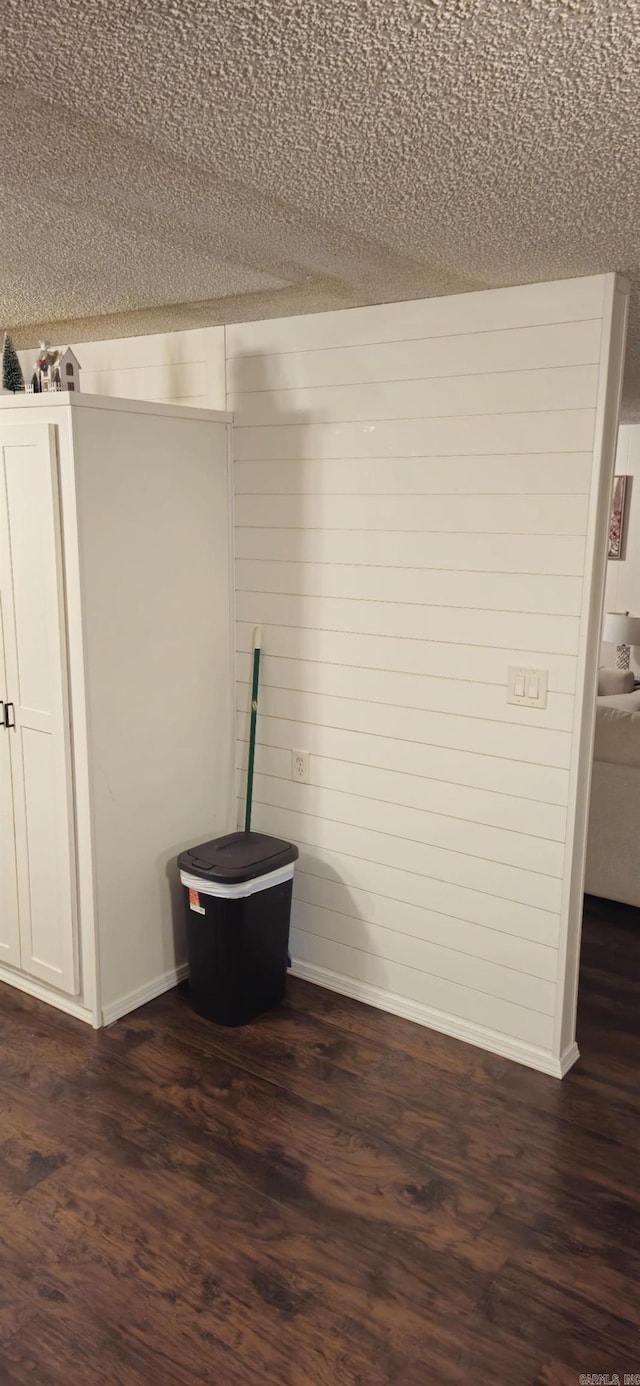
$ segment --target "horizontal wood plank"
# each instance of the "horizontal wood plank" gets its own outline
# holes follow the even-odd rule
[[[237,616],[242,621],[255,624],[297,626],[308,629],[327,629],[359,634],[487,647],[502,651],[507,648],[524,651],[535,649],[544,652],[575,656],[577,652],[579,621],[577,617],[429,606],[423,607],[408,604],[240,591],[237,595]]]
[[[369,798],[380,803],[398,804],[490,826],[502,828],[557,842],[564,841],[566,826],[566,811],[562,806],[530,800],[526,798],[431,778],[417,773],[407,773],[315,755],[311,758],[310,781],[321,788],[335,790]],[[256,773],[288,781],[292,779],[292,754],[290,750],[259,743],[256,748]],[[240,740],[237,747],[237,767],[246,772],[248,743]]]
[[[357,564],[423,568],[429,570],[547,574],[581,576],[583,567],[584,537],[552,534],[443,533],[415,531],[316,528],[312,527],[283,528],[277,516],[275,525],[253,523],[248,528],[238,524],[236,531],[236,555],[240,559]]]
[[[223,328],[197,328],[168,333],[160,333],[83,343],[78,347],[83,373],[81,383],[84,389],[85,374],[136,371],[142,368],[162,367],[202,362],[206,356],[208,347],[213,338],[215,345],[222,345]]]
[[[297,868],[294,880],[294,900],[331,914],[354,917],[358,920],[420,939],[473,958],[485,959],[511,970],[555,982],[557,974],[557,950],[493,927],[487,927],[439,913],[433,909],[385,897],[373,892],[348,886],[338,879],[321,878]],[[324,932],[303,920],[312,917],[298,914],[301,928],[308,927],[311,932]]]
[[[422,913],[434,912],[453,921],[479,925],[510,938],[522,939],[544,948],[558,949],[559,921],[557,912],[522,902],[516,902],[491,895],[460,883],[422,875],[393,865],[352,856],[343,851],[310,844],[298,838],[300,853],[295,880],[300,876],[317,887],[319,892],[345,891],[348,897],[353,889],[368,897],[373,896],[380,901],[380,909],[385,919],[392,917],[394,903],[413,905]],[[342,900],[339,912],[349,912]],[[302,883],[301,890],[308,893],[310,888]]]
[[[261,662],[261,679],[264,686],[307,692],[441,712],[527,726],[536,725],[535,710],[507,703],[507,677],[503,684],[479,685],[467,680],[440,677],[432,678],[381,669],[362,668],[291,659],[279,659],[266,653]],[[551,692],[544,718],[544,727],[555,730],[571,731],[573,720],[573,701],[569,694]],[[239,653],[237,657],[237,675],[240,682],[250,683],[252,655]]]
[[[514,969],[407,934],[397,928],[381,927],[351,914],[343,914],[295,900],[292,915],[293,938],[300,932],[350,948],[388,962],[401,964],[429,977],[451,982],[497,999],[514,1003],[546,1015],[552,1015],[555,1002],[555,979],[548,981],[519,970]]]
[[[460,333],[448,336],[395,342],[391,352],[387,340],[370,345],[329,346],[322,350],[291,351],[283,355],[274,354],[231,357],[228,364],[228,387],[231,393],[344,385],[349,383],[420,379],[513,370],[515,361],[519,370],[589,364],[599,360],[601,321],[596,317],[589,321],[552,323],[540,326],[516,327],[506,330]]]
[[[227,358],[276,352],[306,351],[377,342],[388,344],[401,340],[500,330],[543,324],[592,320],[602,316],[605,277],[595,276],[542,284],[529,285],[436,298],[378,305],[226,326]]]
[[[288,748],[304,746],[311,754],[417,775],[443,782],[470,786],[566,807],[568,800],[568,769],[490,755],[486,750],[467,750],[406,739],[393,735],[368,734],[359,728],[344,728],[260,714],[259,739],[264,745]],[[238,714],[238,733],[243,742],[248,739],[248,714],[246,708]]]
[[[540,535],[539,548],[543,549],[543,535],[585,535],[588,510],[588,495],[523,495],[498,496],[435,496],[422,499],[411,496],[294,496],[245,495],[237,497],[237,523],[241,526],[249,526],[303,529],[352,529],[420,531],[425,549],[432,533],[492,535]]]
[[[418,851],[414,842],[398,836],[306,814],[268,804],[255,799],[255,826],[260,831],[273,833],[291,841],[302,840],[309,846],[316,846],[408,870],[417,870],[417,874],[460,884],[470,889],[494,895],[498,898],[526,904],[554,913],[559,910],[561,898],[561,880],[518,867],[487,861],[459,852],[421,844]]]
[[[304,460],[236,462],[235,485],[237,494],[303,495],[326,494],[436,495],[485,494],[586,494],[589,490],[592,462],[588,452],[566,452],[557,454],[522,454],[487,457],[424,457],[361,458],[315,461]]]
[[[303,416],[306,424],[382,420],[432,419],[490,416],[495,419],[516,413],[590,409],[596,391],[598,366],[594,364],[520,371],[513,370],[467,376],[454,374],[433,379],[406,379],[367,383],[265,390],[229,395],[228,404],[239,428],[294,423]]]
[[[295,418],[290,407],[289,415],[278,425],[248,427],[238,426],[235,431],[235,455],[238,460],[268,460],[414,456],[485,455],[540,452],[581,452],[592,448],[596,412],[590,408],[482,415],[467,414],[459,417],[394,419],[354,422],[307,423],[301,410]]]
[[[582,600],[582,579],[534,574],[488,574],[429,571],[423,568],[390,568],[380,565],[335,565],[238,559],[236,563],[237,591],[255,591],[318,597],[332,597],[450,607],[461,607],[540,614],[579,616]]]
[[[550,730],[536,723],[529,725],[502,723],[411,708],[400,709],[384,704],[267,687],[262,690],[260,703],[262,716],[281,718],[307,725],[326,725],[380,737],[474,752],[480,744],[485,755],[568,770],[571,749],[569,733]],[[238,711],[248,717],[251,685],[241,683],[238,687]]]
[[[506,688],[508,666],[515,664],[538,665],[542,662],[549,671],[549,688],[553,693],[574,694],[576,657],[546,651],[542,660],[540,651],[503,648],[499,660],[491,647],[461,645],[448,642],[423,642],[415,639],[310,628],[283,626],[269,622],[264,631],[263,646],[266,658],[270,656],[315,663],[343,665],[393,674],[415,674],[465,683],[496,685],[496,679]],[[255,622],[240,620],[237,624],[237,648],[240,653],[251,652]]]
[[[254,782],[254,794],[259,801],[298,813],[401,837],[411,843],[440,848],[453,853],[461,852],[488,862],[496,862],[559,878],[562,873],[564,844],[511,829],[497,827],[395,802],[390,813],[388,803],[342,790],[327,789],[312,782],[304,784],[257,773]],[[246,792],[246,776],[240,775],[240,790],[242,797]]]
[[[85,392],[136,399],[152,399],[168,402],[175,400],[183,403],[185,399],[206,398],[206,362],[202,359],[189,362],[174,361],[157,365],[141,365],[124,369],[115,367],[104,371],[90,371],[83,365],[81,386]]]

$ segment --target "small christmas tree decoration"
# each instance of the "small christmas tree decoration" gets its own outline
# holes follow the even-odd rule
[[[24,380],[18,356],[8,333],[5,332],[2,355],[2,383],[4,388],[13,393],[24,391]]]
[[[34,370],[31,380],[29,392],[34,393],[40,392],[40,386],[37,373]]]

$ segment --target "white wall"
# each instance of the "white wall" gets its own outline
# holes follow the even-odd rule
[[[264,628],[254,825],[300,843],[292,937],[294,968],[299,974],[557,1074],[570,1057],[579,932],[567,962],[570,915],[579,918],[580,871],[571,874],[575,808],[587,802],[589,777],[578,777],[580,747],[590,741],[582,704],[598,487],[612,277],[600,277],[76,347],[85,390],[163,398],[225,408],[224,360],[226,339],[228,407],[236,409],[236,509],[240,790],[244,792],[250,648],[254,623]],[[505,693],[510,662],[549,669],[551,695],[545,712],[508,706]],[[294,784],[290,777],[292,747],[311,752],[311,784]]]
[[[185,421],[184,412],[159,414],[112,406],[72,409],[92,809],[93,861],[100,952],[99,985],[103,1023],[110,1023],[171,982],[185,960],[184,913],[175,864],[178,851],[228,829],[234,770],[229,737],[233,726],[229,537],[229,482],[227,425],[197,414]]]
[[[632,480],[628,483],[626,525],[626,557],[621,560],[608,560],[605,594],[605,611],[628,611],[634,615],[640,615],[640,425],[622,425],[619,430],[615,469],[617,474],[628,474]],[[615,665],[615,646],[602,643],[602,663],[611,666]],[[640,677],[640,647],[631,649],[631,666]]]
[[[596,501],[595,427],[607,364],[601,361],[607,280],[602,277],[227,327],[228,406],[235,411],[239,763],[246,764],[251,639],[254,623],[264,628],[254,825],[300,843],[291,943],[297,973],[555,1072],[560,1068],[559,1009],[565,962],[577,746],[582,700],[574,697],[591,597],[582,580],[591,563],[585,542]],[[522,663],[548,669],[550,694],[546,712],[506,704],[507,666]],[[291,747],[311,752],[311,784],[291,782]]]
[[[96,342],[72,344],[81,366],[81,388],[82,392],[137,399],[149,399],[199,407],[225,409],[225,363],[223,326]],[[30,381],[38,347],[32,350],[21,350],[19,354],[26,382]]]

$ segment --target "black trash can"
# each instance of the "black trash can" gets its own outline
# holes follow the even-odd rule
[[[177,858],[181,881],[185,889],[188,957],[191,1001],[196,1012],[224,1026],[242,1025],[279,1003],[284,995],[288,956],[288,943],[294,864],[299,854],[296,845],[258,832],[235,832],[187,850]]]

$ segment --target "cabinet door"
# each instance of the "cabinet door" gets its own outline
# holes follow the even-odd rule
[[[3,594],[0,588],[0,962],[20,967],[20,950],[15,836],[12,781],[9,740],[9,734],[2,724],[2,716],[8,695],[4,652],[3,623]],[[2,534],[0,530],[0,543],[2,543]]]
[[[3,594],[7,691],[15,710],[15,727],[5,733],[9,741],[14,801],[21,963],[23,971],[72,995],[78,991],[72,806],[64,626],[64,602],[55,427],[27,423],[17,427],[0,426],[0,447],[2,454],[0,497],[0,589]]]

